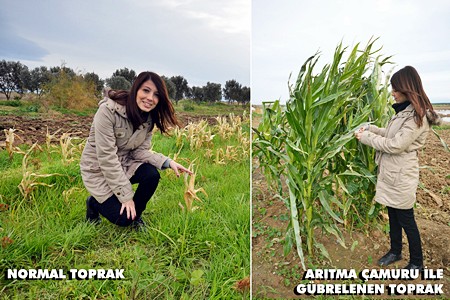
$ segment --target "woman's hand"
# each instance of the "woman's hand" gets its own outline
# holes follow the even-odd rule
[[[188,173],[190,175],[194,174],[188,169],[173,160],[169,163],[170,167],[175,173],[178,178],[180,176],[180,172],[183,173]]]
[[[356,132],[355,130],[354,134],[357,140],[360,140],[361,138],[362,133],[366,130],[364,129],[366,128],[363,127],[359,128]]]
[[[122,203],[121,210],[120,209],[120,214],[121,216],[124,210],[125,210],[127,214],[127,219],[130,219],[134,220],[136,216],[135,204],[133,200],[129,200],[129,201]]]

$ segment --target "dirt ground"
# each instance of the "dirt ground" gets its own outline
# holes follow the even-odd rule
[[[93,118],[93,116],[88,116],[68,115],[54,112],[37,117],[25,116],[11,116],[13,115],[0,116],[0,146],[4,145],[6,138],[2,131],[12,128],[18,130],[14,132],[24,141],[15,138],[15,143],[20,144],[24,143],[30,145],[36,142],[39,144],[45,144],[47,131],[48,130],[49,134],[54,134],[58,129],[62,129],[55,135],[55,140],[56,142],[63,133],[77,133],[73,135],[82,138],[87,138],[89,133]],[[186,125],[190,122],[197,122],[203,119],[207,119],[210,125],[216,124],[216,119],[210,116],[192,116],[182,113],[177,113],[177,117],[182,126]]]
[[[252,289],[253,299],[261,299],[274,298],[278,299],[299,298],[318,298],[318,296],[296,296],[293,291],[296,285],[303,283],[302,278],[304,273],[294,248],[288,256],[283,256],[283,246],[282,241],[289,222],[289,215],[284,203],[267,190],[266,182],[258,169],[253,169],[252,217],[253,222],[252,233]],[[420,181],[424,187],[418,189],[417,198],[416,219],[421,235],[425,267],[429,269],[444,269],[444,279],[436,281],[429,281],[418,279],[411,281],[395,281],[383,282],[398,284],[403,283],[444,284],[444,295],[436,296],[425,296],[405,295],[400,298],[427,298],[450,299],[450,161],[450,153],[445,151],[439,140],[434,134],[430,133],[427,143],[420,155]],[[389,250],[389,241],[388,234],[382,231],[381,227],[367,234],[355,231],[351,232],[344,232],[347,249],[338,244],[332,236],[322,235],[320,231],[315,231],[315,236],[327,249],[331,258],[331,262],[322,257],[306,258],[307,266],[313,266],[324,269],[354,269],[358,272],[364,269],[379,269],[376,264],[377,260]],[[409,253],[405,234],[403,240],[403,259],[397,263],[391,268],[402,268],[408,263]],[[438,132],[445,142],[450,145],[450,129]],[[351,246],[355,240],[359,242],[352,252]],[[347,299],[361,299],[361,296],[352,297],[347,295]],[[339,281],[327,281],[331,283],[344,283]],[[380,283],[372,280],[369,283]]]

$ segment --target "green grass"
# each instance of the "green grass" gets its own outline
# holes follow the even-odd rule
[[[249,112],[249,104],[243,106],[234,104],[235,105],[228,105],[227,103],[219,102],[211,104],[200,103],[196,103],[190,100],[180,100],[176,106],[174,103],[175,111],[185,113],[193,116],[197,115],[206,116],[227,115],[230,113],[237,115],[242,115],[243,111]]]
[[[178,105],[174,105],[176,111],[189,116],[208,116],[227,115],[230,113],[237,115],[241,115],[245,110],[248,114],[250,108],[248,104],[243,106],[234,104],[230,105],[221,102],[219,103],[208,104],[204,103],[196,103],[190,100],[180,100]],[[38,102],[41,100],[11,100],[9,101],[0,101],[0,115],[34,115],[32,116],[39,115],[39,112],[44,111],[43,106]],[[81,110],[83,111],[61,108],[53,106],[48,109],[65,114],[83,116],[92,115],[96,112],[96,108]]]
[[[433,126],[433,129],[440,131],[441,130],[448,130],[450,129],[450,125],[449,123],[445,123],[439,126]]]
[[[200,195],[203,201],[193,203],[200,208],[190,214],[181,210],[179,203],[184,204],[184,183],[182,177],[177,178],[171,170],[161,171],[161,179],[158,189],[148,204],[143,216],[148,228],[146,232],[137,232],[127,228],[121,228],[103,219],[100,225],[95,226],[85,222],[85,200],[88,195],[82,184],[78,165],[79,159],[68,165],[63,164],[59,153],[37,152],[32,154],[30,161],[37,162],[36,174],[59,173],[63,175],[38,180],[55,185],[51,187],[38,186],[30,199],[23,199],[17,187],[22,178],[21,163],[22,155],[16,154],[11,162],[5,150],[0,151],[0,170],[2,177],[0,184],[0,202],[10,207],[5,211],[0,211],[0,239],[11,238],[13,243],[0,246],[0,299],[189,299],[248,299],[250,295],[243,295],[234,289],[235,282],[250,275],[249,157],[217,166],[212,159],[203,157],[206,149],[191,151],[186,145],[179,155],[178,161],[185,165],[196,158],[195,163],[197,167],[196,188],[203,187],[209,196]],[[124,269],[125,280],[6,280],[5,276],[7,268],[36,269],[63,269],[68,276],[70,269]],[[178,151],[174,138],[154,134],[153,150],[171,156]],[[224,148],[228,145],[238,145],[235,138],[225,141],[215,136],[213,149]],[[71,189],[72,194],[62,194]],[[247,124],[244,129],[249,132]]]
[[[17,107],[21,106],[22,102],[18,100],[7,100],[3,101],[0,101],[0,106],[4,106]]]
[[[5,101],[7,100],[3,101],[0,101],[0,115],[9,115],[13,116],[18,115],[36,115],[39,110],[41,106],[38,101],[26,100],[11,100]]]

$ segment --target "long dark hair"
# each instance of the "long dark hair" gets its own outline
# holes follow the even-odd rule
[[[167,88],[163,79],[158,74],[147,71],[139,74],[135,80],[130,90],[131,91],[121,90],[112,90],[108,91],[108,97],[122,105],[126,106],[127,115],[132,123],[135,130],[142,124],[147,121],[148,114],[142,113],[137,104],[136,98],[138,90],[144,82],[151,80],[155,85],[159,94],[159,101],[156,107],[149,112],[153,123],[162,133],[167,133],[168,127],[179,125],[178,121],[176,118],[173,106],[169,98]]]
[[[433,116],[437,117],[437,115],[434,111],[429,99],[425,92],[423,88],[421,79],[416,69],[411,66],[406,66],[393,74],[390,80],[392,88],[397,91],[405,95],[407,100],[411,102],[415,110],[415,114],[414,119],[416,124],[420,127],[423,125],[423,118],[426,114],[428,109],[432,114]]]

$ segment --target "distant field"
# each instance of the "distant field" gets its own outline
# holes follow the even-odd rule
[[[450,108],[450,103],[436,103],[432,104],[434,108],[434,109],[439,110],[449,110]]]

